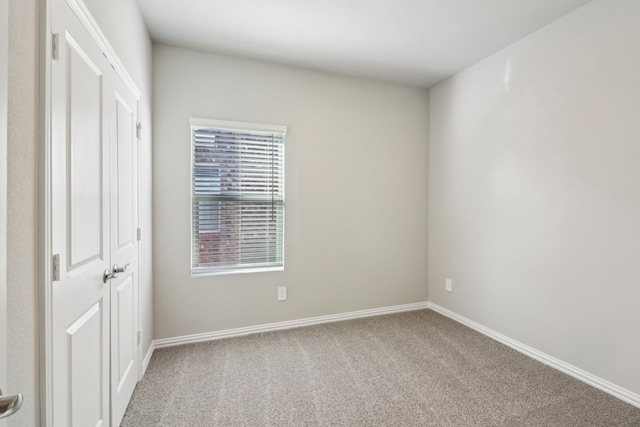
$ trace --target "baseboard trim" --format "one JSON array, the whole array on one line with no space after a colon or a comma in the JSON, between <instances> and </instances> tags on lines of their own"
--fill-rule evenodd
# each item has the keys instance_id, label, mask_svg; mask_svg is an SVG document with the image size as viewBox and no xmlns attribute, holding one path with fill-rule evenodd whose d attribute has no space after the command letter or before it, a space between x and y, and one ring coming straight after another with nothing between
<instances>
[{"instance_id":1,"label":"baseboard trim","mask_svg":"<svg viewBox=\"0 0 640 427\"><path fill-rule=\"evenodd\" d=\"M142 377L146 372L150 362L151 358L156 347L155 348L155 343L156 342L152 341L142 362L142 371L139 376L139 379L143 378Z\"/></svg>"},{"instance_id":2,"label":"baseboard trim","mask_svg":"<svg viewBox=\"0 0 640 427\"><path fill-rule=\"evenodd\" d=\"M264 332L296 328L300 327L341 321L374 316L426 309L429 304L426 302L416 303L378 308L337 314L300 319L296 320L272 323L240 328L197 334L154 340L153 347L158 348L170 347L179 345L203 342Z\"/></svg>"},{"instance_id":3,"label":"baseboard trim","mask_svg":"<svg viewBox=\"0 0 640 427\"><path fill-rule=\"evenodd\" d=\"M431 302L427 302L427 307L432 310L464 325L546 365L558 370L579 380L603 391L640 409L640 395L623 388L549 355L510 338L484 326L447 309Z\"/></svg>"}]
</instances>

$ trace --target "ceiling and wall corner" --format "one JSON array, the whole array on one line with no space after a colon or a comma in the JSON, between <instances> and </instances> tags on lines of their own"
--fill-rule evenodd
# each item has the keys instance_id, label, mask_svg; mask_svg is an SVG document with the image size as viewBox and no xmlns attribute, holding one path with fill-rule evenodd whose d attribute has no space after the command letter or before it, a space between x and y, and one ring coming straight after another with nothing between
<instances>
[{"instance_id":1,"label":"ceiling and wall corner","mask_svg":"<svg viewBox=\"0 0 640 427\"><path fill-rule=\"evenodd\" d=\"M258 60L425 87L429 87L492 54L590 1L588 0L369 0L329 0L313 2L302 2L294 0L277 0L266 2L258 0L215 1L187 0L137 0L152 37L156 42Z\"/></svg>"}]
</instances>

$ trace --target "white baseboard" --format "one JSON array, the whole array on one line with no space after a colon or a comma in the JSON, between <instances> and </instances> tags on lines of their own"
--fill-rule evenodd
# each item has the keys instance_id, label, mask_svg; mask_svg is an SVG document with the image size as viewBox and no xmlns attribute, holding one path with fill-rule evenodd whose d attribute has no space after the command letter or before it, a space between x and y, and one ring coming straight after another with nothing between
<instances>
[{"instance_id":1,"label":"white baseboard","mask_svg":"<svg viewBox=\"0 0 640 427\"><path fill-rule=\"evenodd\" d=\"M542 363L560 371L628 403L636 407L640 408L640 395L625 389L574 366L512 339L436 304L429 302L427 304L428 308L436 312L452 319L517 351Z\"/></svg>"},{"instance_id":2,"label":"white baseboard","mask_svg":"<svg viewBox=\"0 0 640 427\"><path fill-rule=\"evenodd\" d=\"M169 347L178 345L210 341L215 340L232 337L242 336L255 333L288 329L300 327L347 320L416 310L427 309L428 302L421 302L410 304L393 306L338 314L314 317L295 320L224 330L155 340L152 347L158 348Z\"/></svg>"},{"instance_id":3,"label":"white baseboard","mask_svg":"<svg viewBox=\"0 0 640 427\"><path fill-rule=\"evenodd\" d=\"M142 362L142 371L139 376L139 379L143 378L142 377L145 373L149 365L152 356L155 349L155 343L156 342L152 341Z\"/></svg>"}]
</instances>

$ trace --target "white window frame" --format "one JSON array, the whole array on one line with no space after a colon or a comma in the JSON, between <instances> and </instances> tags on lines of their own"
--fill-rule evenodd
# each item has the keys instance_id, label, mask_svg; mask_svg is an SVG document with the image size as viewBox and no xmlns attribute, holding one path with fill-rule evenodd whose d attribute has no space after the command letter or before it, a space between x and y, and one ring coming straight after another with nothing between
<instances>
[{"instance_id":1,"label":"white window frame","mask_svg":"<svg viewBox=\"0 0 640 427\"><path fill-rule=\"evenodd\" d=\"M196 195L194 180L194 158L195 154L194 133L195 129L208 128L219 130L281 134L284 143L287 131L287 126L250 123L199 118L190 118L190 137L191 151L190 162L191 166L190 175L190 190L191 198L190 211L191 225L190 229L191 237L191 276L214 275L245 273L275 271L280 271L284 270L284 256L285 238L284 234L285 224L285 211L286 206L284 194L284 146L282 153L282 171L280 177L282 181L283 191L282 202L282 226L280 248L282 259L279 265L269 266L234 266L224 267L220 266L208 267L196 266L195 259L198 255L195 248L196 244L195 240L194 219L195 215L194 208L194 202Z\"/></svg>"}]
</instances>

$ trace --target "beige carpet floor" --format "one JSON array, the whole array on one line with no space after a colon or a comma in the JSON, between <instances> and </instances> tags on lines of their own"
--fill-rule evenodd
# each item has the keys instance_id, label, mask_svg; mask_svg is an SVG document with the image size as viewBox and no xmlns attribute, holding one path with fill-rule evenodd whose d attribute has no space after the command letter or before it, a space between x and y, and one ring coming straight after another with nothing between
<instances>
[{"instance_id":1,"label":"beige carpet floor","mask_svg":"<svg viewBox=\"0 0 640 427\"><path fill-rule=\"evenodd\" d=\"M121 426L475 426L640 426L640 409L626 403L542 364L430 310L412 312L340 322L156 350L145 376L137 386Z\"/></svg>"}]
</instances>

